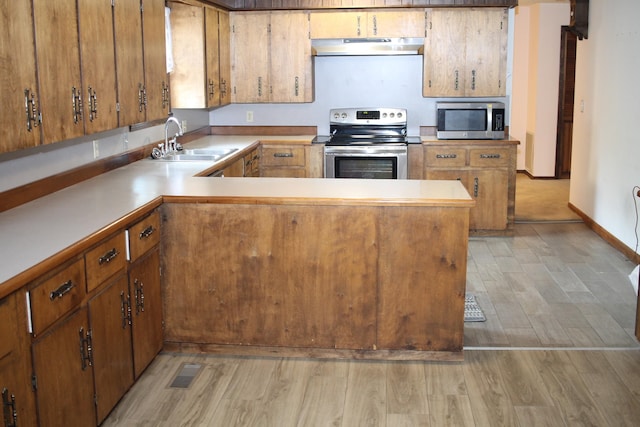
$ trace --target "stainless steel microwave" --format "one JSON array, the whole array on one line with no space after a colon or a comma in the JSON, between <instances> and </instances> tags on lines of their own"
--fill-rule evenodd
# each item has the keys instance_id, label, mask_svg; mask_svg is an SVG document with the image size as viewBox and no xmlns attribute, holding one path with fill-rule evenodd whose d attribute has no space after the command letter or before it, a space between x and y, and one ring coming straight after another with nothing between
<instances>
[{"instance_id":1,"label":"stainless steel microwave","mask_svg":"<svg viewBox=\"0 0 640 427\"><path fill-rule=\"evenodd\" d=\"M438 139L503 139L505 136L505 104L500 102L436 102L437 120L437 130L436 135Z\"/></svg>"}]
</instances>

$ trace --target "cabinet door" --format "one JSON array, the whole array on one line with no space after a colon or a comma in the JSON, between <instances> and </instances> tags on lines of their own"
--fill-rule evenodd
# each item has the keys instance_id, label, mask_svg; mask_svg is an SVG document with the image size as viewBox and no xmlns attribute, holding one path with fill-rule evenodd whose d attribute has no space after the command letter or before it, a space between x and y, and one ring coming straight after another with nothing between
<instances>
[{"instance_id":1,"label":"cabinet door","mask_svg":"<svg viewBox=\"0 0 640 427\"><path fill-rule=\"evenodd\" d=\"M205 61L205 19L204 12L205 8L174 2L171 6L171 18L174 67L171 77L171 103L173 108L203 108L207 106L207 100L205 83L207 68Z\"/></svg>"},{"instance_id":2,"label":"cabinet door","mask_svg":"<svg viewBox=\"0 0 640 427\"><path fill-rule=\"evenodd\" d=\"M93 379L93 369L91 365L90 344L87 340L88 328L87 309L80 309L68 318L62 321L32 345L34 372L37 384L37 403L40 426L88 426L96 424Z\"/></svg>"},{"instance_id":3,"label":"cabinet door","mask_svg":"<svg viewBox=\"0 0 640 427\"><path fill-rule=\"evenodd\" d=\"M206 106L210 108L220 105L221 100L220 91L220 73L219 60L220 56L219 33L219 21L218 12L216 9L205 7L205 45L206 67Z\"/></svg>"},{"instance_id":4,"label":"cabinet door","mask_svg":"<svg viewBox=\"0 0 640 427\"><path fill-rule=\"evenodd\" d=\"M85 120L85 130L87 134L105 131L116 128L118 124L116 90L116 77L114 47L112 8L111 0L78 0L78 23L79 27L83 85L83 116Z\"/></svg>"},{"instance_id":5,"label":"cabinet door","mask_svg":"<svg viewBox=\"0 0 640 427\"><path fill-rule=\"evenodd\" d=\"M39 106L37 92L35 65L35 54L33 32L33 23L31 1L27 0L0 0L0 8L3 12L0 16L0 79L0 85L4 90L2 115L0 113L0 126L3 130L3 136L0 140L0 153L14 151L40 145ZM32 101L29 105L28 115L25 107L27 100Z\"/></svg>"},{"instance_id":6,"label":"cabinet door","mask_svg":"<svg viewBox=\"0 0 640 427\"><path fill-rule=\"evenodd\" d=\"M40 103L42 115L43 142L50 143L75 138L84 134L82 115L82 87L81 83L76 0L33 0L34 14L35 37L40 89Z\"/></svg>"},{"instance_id":7,"label":"cabinet door","mask_svg":"<svg viewBox=\"0 0 640 427\"><path fill-rule=\"evenodd\" d=\"M505 92L506 65L507 19L505 9L501 8L453 9L427 9L427 37L425 42L423 96L504 96Z\"/></svg>"},{"instance_id":8,"label":"cabinet door","mask_svg":"<svg viewBox=\"0 0 640 427\"><path fill-rule=\"evenodd\" d=\"M169 112L169 106L168 79L166 65L165 13L165 0L142 0L143 10L142 18L144 62L144 74L146 102L146 112L145 121L151 121L166 118Z\"/></svg>"},{"instance_id":9,"label":"cabinet door","mask_svg":"<svg viewBox=\"0 0 640 427\"><path fill-rule=\"evenodd\" d=\"M93 365L95 380L96 408L98 424L102 422L108 414L133 383L132 349L129 311L130 307L128 285L126 275L122 274L101 292L89 301L89 309L93 346Z\"/></svg>"},{"instance_id":10,"label":"cabinet door","mask_svg":"<svg viewBox=\"0 0 640 427\"><path fill-rule=\"evenodd\" d=\"M270 99L269 88L269 30L270 14L265 12L253 13L231 13L232 27L232 69L233 89L232 100L236 103L247 103L266 102Z\"/></svg>"},{"instance_id":11,"label":"cabinet door","mask_svg":"<svg viewBox=\"0 0 640 427\"><path fill-rule=\"evenodd\" d=\"M424 71L423 96L465 96L464 81L465 72L466 14L462 11L453 9L432 9L428 10L427 36L425 40L424 59Z\"/></svg>"},{"instance_id":12,"label":"cabinet door","mask_svg":"<svg viewBox=\"0 0 640 427\"><path fill-rule=\"evenodd\" d=\"M129 273L130 292L132 305L133 360L135 377L137 379L162 348L163 343L162 310L162 304L160 282L159 252L157 248L133 265Z\"/></svg>"},{"instance_id":13,"label":"cabinet door","mask_svg":"<svg viewBox=\"0 0 640 427\"><path fill-rule=\"evenodd\" d=\"M506 92L505 80L506 76L507 34L507 10L500 8L480 8L473 9L467 13L466 26L467 31L466 48L466 74L465 79L467 96L504 96Z\"/></svg>"},{"instance_id":14,"label":"cabinet door","mask_svg":"<svg viewBox=\"0 0 640 427\"><path fill-rule=\"evenodd\" d=\"M0 420L6 421L3 425L31 426L36 424L36 415L33 392L31 388L31 362L26 321L26 314L24 308L24 293L20 292L10 295L0 300L0 322L3 326L0 330L0 388L3 412L0 411Z\"/></svg>"},{"instance_id":15,"label":"cabinet door","mask_svg":"<svg viewBox=\"0 0 640 427\"><path fill-rule=\"evenodd\" d=\"M356 12L314 12L310 13L310 34L312 39L333 38L350 38L365 37L367 33L367 11L358 11Z\"/></svg>"},{"instance_id":16,"label":"cabinet door","mask_svg":"<svg viewBox=\"0 0 640 427\"><path fill-rule=\"evenodd\" d=\"M416 10L377 11L370 11L368 14L368 23L367 25L369 37L425 37L425 15L422 9Z\"/></svg>"},{"instance_id":17,"label":"cabinet door","mask_svg":"<svg viewBox=\"0 0 640 427\"><path fill-rule=\"evenodd\" d=\"M219 25L219 62L220 84L220 105L227 105L231 103L231 49L229 12L218 11Z\"/></svg>"},{"instance_id":18,"label":"cabinet door","mask_svg":"<svg viewBox=\"0 0 640 427\"><path fill-rule=\"evenodd\" d=\"M313 102L313 89L312 73L311 44L308 35L309 27L308 14L304 12L275 12L271 14L270 69L270 102Z\"/></svg>"},{"instance_id":19,"label":"cabinet door","mask_svg":"<svg viewBox=\"0 0 640 427\"><path fill-rule=\"evenodd\" d=\"M245 173L244 164L244 158L241 158L236 161L224 169L223 173L225 177L243 177Z\"/></svg>"},{"instance_id":20,"label":"cabinet door","mask_svg":"<svg viewBox=\"0 0 640 427\"><path fill-rule=\"evenodd\" d=\"M508 171L505 169L476 169L469 171L467 189L470 194L476 201L476 206L470 210L470 229L475 230L503 230L507 228L508 188Z\"/></svg>"},{"instance_id":21,"label":"cabinet door","mask_svg":"<svg viewBox=\"0 0 640 427\"><path fill-rule=\"evenodd\" d=\"M118 92L119 118L119 126L126 126L137 123L145 121L144 100L144 73L142 39L142 24L140 0L114 0L114 19Z\"/></svg>"}]
</instances>

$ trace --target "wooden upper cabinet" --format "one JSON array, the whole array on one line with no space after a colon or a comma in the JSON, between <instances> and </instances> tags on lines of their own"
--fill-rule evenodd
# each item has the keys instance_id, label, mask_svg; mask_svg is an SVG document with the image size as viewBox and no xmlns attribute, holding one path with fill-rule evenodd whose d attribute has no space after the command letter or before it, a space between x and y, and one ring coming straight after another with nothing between
<instances>
[{"instance_id":1,"label":"wooden upper cabinet","mask_svg":"<svg viewBox=\"0 0 640 427\"><path fill-rule=\"evenodd\" d=\"M269 34L270 12L252 13L230 13L232 36L231 40L232 58L232 83L233 89L232 102L241 103L269 102Z\"/></svg>"},{"instance_id":2,"label":"wooden upper cabinet","mask_svg":"<svg viewBox=\"0 0 640 427\"><path fill-rule=\"evenodd\" d=\"M165 0L142 0L142 15L144 66L146 121L151 121L168 117L170 104L169 85L166 64L165 8Z\"/></svg>"},{"instance_id":3,"label":"wooden upper cabinet","mask_svg":"<svg viewBox=\"0 0 640 427\"><path fill-rule=\"evenodd\" d=\"M45 143L55 142L82 136L84 132L82 113L82 104L84 100L81 81L76 0L61 0L57 1L41 0L33 0L36 50L40 91L40 103L42 114L43 139Z\"/></svg>"},{"instance_id":4,"label":"wooden upper cabinet","mask_svg":"<svg viewBox=\"0 0 640 427\"><path fill-rule=\"evenodd\" d=\"M281 102L311 102L313 93L311 49L308 33L308 16L306 12L287 11L283 12L231 13L232 35L232 72L233 88L232 101L238 103Z\"/></svg>"},{"instance_id":5,"label":"wooden upper cabinet","mask_svg":"<svg viewBox=\"0 0 640 427\"><path fill-rule=\"evenodd\" d=\"M310 13L310 35L312 39L331 38L354 38L367 36L366 21L366 11L363 10L355 12L314 12Z\"/></svg>"},{"instance_id":6,"label":"wooden upper cabinet","mask_svg":"<svg viewBox=\"0 0 640 427\"><path fill-rule=\"evenodd\" d=\"M206 107L214 107L220 105L220 72L219 61L220 55L219 18L219 14L217 10L212 8L205 8L205 45L206 67Z\"/></svg>"},{"instance_id":7,"label":"wooden upper cabinet","mask_svg":"<svg viewBox=\"0 0 640 427\"><path fill-rule=\"evenodd\" d=\"M0 7L3 12L0 16L0 86L4 92L2 114L0 114L0 126L3 130L3 136L0 140L0 153L18 150L36 146L40 144L40 137L39 116L40 112L38 92L36 81L35 54L33 32L33 23L31 1L27 0L0 0ZM24 105L28 105L28 111Z\"/></svg>"},{"instance_id":8,"label":"wooden upper cabinet","mask_svg":"<svg viewBox=\"0 0 640 427\"><path fill-rule=\"evenodd\" d=\"M229 24L228 13L209 7L197 6L176 2L171 2L171 16L172 38L174 57L174 69L171 75L171 103L173 108L211 108L229 103L230 97L228 89L230 74Z\"/></svg>"},{"instance_id":9,"label":"wooden upper cabinet","mask_svg":"<svg viewBox=\"0 0 640 427\"><path fill-rule=\"evenodd\" d=\"M373 10L368 11L364 10L344 12L340 11L332 12L311 12L310 17L310 33L312 39L327 38L393 37L425 37L425 18L424 9L412 9L410 10L393 10L389 11Z\"/></svg>"},{"instance_id":10,"label":"wooden upper cabinet","mask_svg":"<svg viewBox=\"0 0 640 427\"><path fill-rule=\"evenodd\" d=\"M231 48L230 25L230 20L228 12L219 11L218 15L219 23L219 54L220 98L220 105L227 105L231 103Z\"/></svg>"},{"instance_id":11,"label":"wooden upper cabinet","mask_svg":"<svg viewBox=\"0 0 640 427\"><path fill-rule=\"evenodd\" d=\"M83 102L83 114L86 133L90 134L116 128L118 124L116 89L116 77L114 47L113 25L111 0L78 0L78 17L81 63L83 86L82 92Z\"/></svg>"},{"instance_id":12,"label":"wooden upper cabinet","mask_svg":"<svg viewBox=\"0 0 640 427\"><path fill-rule=\"evenodd\" d=\"M507 22L507 10L502 8L490 8L462 9L427 9L427 34L424 53L424 74L423 97L459 97L504 96L506 92Z\"/></svg>"},{"instance_id":13,"label":"wooden upper cabinet","mask_svg":"<svg viewBox=\"0 0 640 427\"><path fill-rule=\"evenodd\" d=\"M308 34L308 14L300 12L279 12L271 14L270 29L270 82L271 86L270 93L270 102L313 102L313 88L311 46Z\"/></svg>"},{"instance_id":14,"label":"wooden upper cabinet","mask_svg":"<svg viewBox=\"0 0 640 427\"><path fill-rule=\"evenodd\" d=\"M144 101L144 71L142 37L142 21L140 0L114 0L114 20L116 55L116 64L118 87L119 121L119 126L126 126L143 122L145 118Z\"/></svg>"}]
</instances>

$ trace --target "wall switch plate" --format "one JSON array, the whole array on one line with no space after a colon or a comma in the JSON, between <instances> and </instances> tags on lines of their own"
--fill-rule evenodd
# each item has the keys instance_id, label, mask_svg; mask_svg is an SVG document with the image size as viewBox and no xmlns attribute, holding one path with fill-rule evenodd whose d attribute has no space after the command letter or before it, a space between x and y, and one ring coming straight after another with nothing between
<instances>
[{"instance_id":1,"label":"wall switch plate","mask_svg":"<svg viewBox=\"0 0 640 427\"><path fill-rule=\"evenodd\" d=\"M182 119L181 125L183 133L186 133L187 131L187 121L185 118L183 121Z\"/></svg>"},{"instance_id":2,"label":"wall switch plate","mask_svg":"<svg viewBox=\"0 0 640 427\"><path fill-rule=\"evenodd\" d=\"M99 141L95 140L93 140L93 158L96 159L99 157Z\"/></svg>"},{"instance_id":3,"label":"wall switch plate","mask_svg":"<svg viewBox=\"0 0 640 427\"><path fill-rule=\"evenodd\" d=\"M254 116L253 111L247 111L246 114L246 122L253 122L254 120Z\"/></svg>"}]
</instances>

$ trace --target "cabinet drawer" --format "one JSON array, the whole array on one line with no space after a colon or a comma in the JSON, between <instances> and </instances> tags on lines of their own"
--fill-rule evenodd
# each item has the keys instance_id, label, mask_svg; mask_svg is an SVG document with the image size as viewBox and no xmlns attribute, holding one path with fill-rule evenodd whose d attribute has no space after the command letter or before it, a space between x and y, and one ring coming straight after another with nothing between
<instances>
[{"instance_id":1,"label":"cabinet drawer","mask_svg":"<svg viewBox=\"0 0 640 427\"><path fill-rule=\"evenodd\" d=\"M105 280L120 270L124 269L126 265L126 241L124 232L121 232L101 244L92 250L85 254L85 258L87 278L87 292L96 288Z\"/></svg>"},{"instance_id":2,"label":"cabinet drawer","mask_svg":"<svg viewBox=\"0 0 640 427\"><path fill-rule=\"evenodd\" d=\"M475 167L505 167L509 165L509 149L501 147L488 147L484 148L473 148L469 150L470 160L470 166Z\"/></svg>"},{"instance_id":3,"label":"cabinet drawer","mask_svg":"<svg viewBox=\"0 0 640 427\"><path fill-rule=\"evenodd\" d=\"M33 333L36 336L58 319L79 305L82 301L85 295L85 272L83 259L80 259L60 271L36 286L30 290L31 315L32 319Z\"/></svg>"},{"instance_id":4,"label":"cabinet drawer","mask_svg":"<svg viewBox=\"0 0 640 427\"><path fill-rule=\"evenodd\" d=\"M305 166L305 150L304 146L297 147L287 146L262 146L262 155L260 161L262 166Z\"/></svg>"},{"instance_id":5,"label":"cabinet drawer","mask_svg":"<svg viewBox=\"0 0 640 427\"><path fill-rule=\"evenodd\" d=\"M460 147L427 147L425 151L425 160L426 166L439 167L461 167L465 166L466 162L467 149Z\"/></svg>"},{"instance_id":6,"label":"cabinet drawer","mask_svg":"<svg viewBox=\"0 0 640 427\"><path fill-rule=\"evenodd\" d=\"M158 212L155 212L150 215L129 228L128 237L131 262L137 259L143 254L160 242L160 218Z\"/></svg>"}]
</instances>

